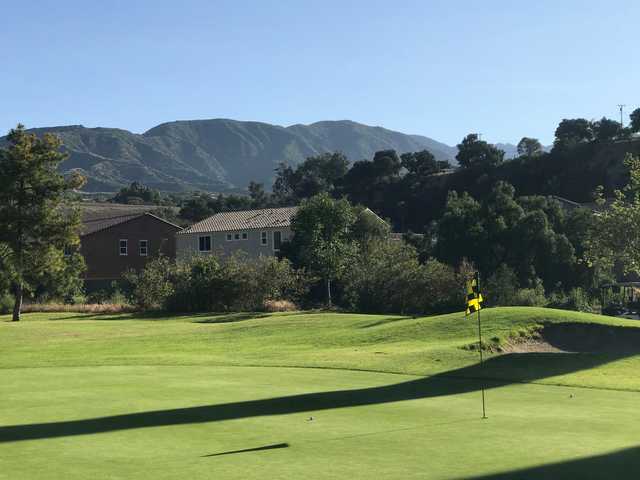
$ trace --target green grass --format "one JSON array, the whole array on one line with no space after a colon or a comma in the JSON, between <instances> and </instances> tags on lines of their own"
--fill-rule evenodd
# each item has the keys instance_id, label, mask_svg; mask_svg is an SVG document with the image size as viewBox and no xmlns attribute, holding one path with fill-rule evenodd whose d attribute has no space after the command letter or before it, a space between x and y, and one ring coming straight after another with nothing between
<instances>
[{"instance_id":1,"label":"green grass","mask_svg":"<svg viewBox=\"0 0 640 480\"><path fill-rule=\"evenodd\" d=\"M475 478L633 478L640 469L640 422L635 420L640 397L640 356L632 352L582 353L485 354L485 369L478 368L478 352L467 348L476 341L476 322L459 314L419 318L391 316L314 313L206 315L173 318L68 314L27 314L23 323L0 322L0 479L169 478ZM595 324L635 330L638 322L558 310L516 307L482 310L484 337L498 343L547 322ZM480 420L480 384L486 385L489 420ZM274 445L278 448L208 456Z\"/></svg>"}]
</instances>

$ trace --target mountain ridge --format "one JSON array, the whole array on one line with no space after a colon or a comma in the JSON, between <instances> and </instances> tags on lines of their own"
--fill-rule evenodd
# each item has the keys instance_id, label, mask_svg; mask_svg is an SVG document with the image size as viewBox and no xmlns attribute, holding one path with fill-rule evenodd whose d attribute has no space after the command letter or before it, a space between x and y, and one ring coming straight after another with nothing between
<instances>
[{"instance_id":1,"label":"mountain ridge","mask_svg":"<svg viewBox=\"0 0 640 480\"><path fill-rule=\"evenodd\" d=\"M274 178L274 170L281 161L295 166L309 156L336 151L342 151L351 162L371 158L377 150L393 149L400 153L429 149L438 160L446 160L455 163L456 148L422 135L411 135L377 126L371 126L350 120L329 120L284 126L255 121L243 121L225 118L195 120L179 120L161 123L141 133L134 133L124 129L105 127L85 127L81 125L66 125L36 128L28 130L39 135L49 132L60 136L70 157L61 166L62 172L79 171L89 179L85 191L115 191L135 181L156 189L167 191L201 190L210 191L224 191L246 187L251 180L271 185Z\"/></svg>"}]
</instances>

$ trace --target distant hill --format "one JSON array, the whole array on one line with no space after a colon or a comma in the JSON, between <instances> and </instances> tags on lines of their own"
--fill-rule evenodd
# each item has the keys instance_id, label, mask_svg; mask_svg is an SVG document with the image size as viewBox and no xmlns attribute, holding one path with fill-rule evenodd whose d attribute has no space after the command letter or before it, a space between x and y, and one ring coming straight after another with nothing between
<instances>
[{"instance_id":1,"label":"distant hill","mask_svg":"<svg viewBox=\"0 0 640 480\"><path fill-rule=\"evenodd\" d=\"M63 171L80 170L89 180L84 190L95 192L111 192L136 181L156 189L167 191L201 190L220 191L245 187L251 179L271 185L274 177L274 170L281 161L297 165L307 157L325 152L341 151L352 161L371 158L377 150L394 149L400 153L428 149L440 160L455 161L456 148L419 135L409 135L379 127L369 126L350 121L324 121L308 125L278 126L265 123L239 121L224 119L177 121L159 125L141 134L113 128L86 128L80 125L32 129L37 134L48 132L61 136L70 158L62 164Z\"/></svg>"}]
</instances>

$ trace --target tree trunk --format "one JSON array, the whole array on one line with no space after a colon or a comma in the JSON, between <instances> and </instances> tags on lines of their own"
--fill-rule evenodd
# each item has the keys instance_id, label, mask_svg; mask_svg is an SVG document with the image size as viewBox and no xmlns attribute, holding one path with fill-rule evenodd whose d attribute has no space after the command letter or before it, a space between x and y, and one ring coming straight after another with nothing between
<instances>
[{"instance_id":1,"label":"tree trunk","mask_svg":"<svg viewBox=\"0 0 640 480\"><path fill-rule=\"evenodd\" d=\"M333 307L332 306L331 286L331 281L328 277L326 281L327 295L327 303L329 308Z\"/></svg>"},{"instance_id":2,"label":"tree trunk","mask_svg":"<svg viewBox=\"0 0 640 480\"><path fill-rule=\"evenodd\" d=\"M20 321L21 316L21 312L23 297L23 288L22 283L16 284L15 293L15 300L13 312L13 316L12 321Z\"/></svg>"}]
</instances>

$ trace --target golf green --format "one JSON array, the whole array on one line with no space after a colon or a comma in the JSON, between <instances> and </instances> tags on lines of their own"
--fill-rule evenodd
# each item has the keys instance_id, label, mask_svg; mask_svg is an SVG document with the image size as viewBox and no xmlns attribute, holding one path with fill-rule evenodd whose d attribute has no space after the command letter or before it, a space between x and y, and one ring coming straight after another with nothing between
<instances>
[{"instance_id":1,"label":"golf green","mask_svg":"<svg viewBox=\"0 0 640 480\"><path fill-rule=\"evenodd\" d=\"M341 478L446 479L637 478L640 474L640 434L637 356L634 352L490 354L484 371L477 366L477 352L467 350L469 324L451 323L459 317L393 318L360 315L312 314L234 317L233 322L217 323L216 318L141 319L130 316L113 318L60 315L30 315L23 324L0 323L0 479L214 478L218 479ZM514 330L543 321L578 322L636 329L634 323L542 309L496 309L486 315L489 335L506 335L510 321ZM487 419L482 420L480 386L486 386Z\"/></svg>"}]
</instances>

